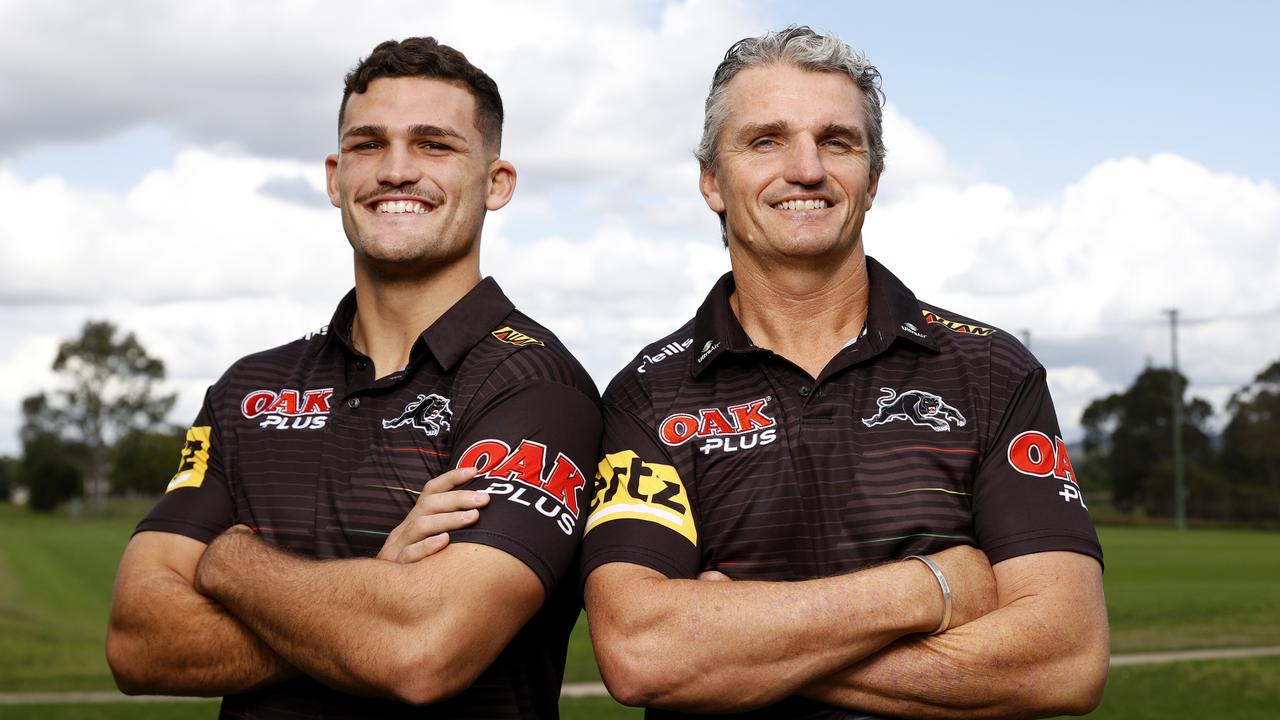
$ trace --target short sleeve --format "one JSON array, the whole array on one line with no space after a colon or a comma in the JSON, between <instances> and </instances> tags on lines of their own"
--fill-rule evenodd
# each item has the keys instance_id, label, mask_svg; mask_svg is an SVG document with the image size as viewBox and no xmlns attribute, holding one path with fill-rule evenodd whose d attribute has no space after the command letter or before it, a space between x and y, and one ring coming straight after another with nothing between
<instances>
[{"instance_id":1,"label":"short sleeve","mask_svg":"<svg viewBox=\"0 0 1280 720\"><path fill-rule=\"evenodd\" d=\"M229 487L225 458L227 452L212 409L211 392L207 392L204 403L194 423L187 431L175 475L171 478L160 501L138 525L134 532L157 531L179 534L207 543L235 523L235 510Z\"/></svg>"},{"instance_id":2,"label":"short sleeve","mask_svg":"<svg viewBox=\"0 0 1280 720\"><path fill-rule=\"evenodd\" d=\"M694 508L684 481L668 454L646 425L625 409L606 403L604 411L605 424L602 458L598 464L583 542L582 575L583 580L597 567L612 562L625 562L645 566L672 578L694 578L699 570L700 554Z\"/></svg>"},{"instance_id":3,"label":"short sleeve","mask_svg":"<svg viewBox=\"0 0 1280 720\"><path fill-rule=\"evenodd\" d=\"M1036 368L1025 377L1013 391L1009 407L979 468L974 484L973 516L977 540L993 564L1017 556L1039 552L1063 550L1087 554L1102 562L1102 551L1060 431L1042 368Z\"/></svg>"},{"instance_id":4,"label":"short sleeve","mask_svg":"<svg viewBox=\"0 0 1280 720\"><path fill-rule=\"evenodd\" d=\"M480 471L467 488L487 492L492 498L474 526L450 532L452 542L469 542L496 547L524 562L538 575L549 594L573 567L580 539L592 466L598 454L602 423L597 399L572 386L540 379L515 383L491 395L482 405L469 410L455 442L454 467L473 466Z\"/></svg>"}]
</instances>

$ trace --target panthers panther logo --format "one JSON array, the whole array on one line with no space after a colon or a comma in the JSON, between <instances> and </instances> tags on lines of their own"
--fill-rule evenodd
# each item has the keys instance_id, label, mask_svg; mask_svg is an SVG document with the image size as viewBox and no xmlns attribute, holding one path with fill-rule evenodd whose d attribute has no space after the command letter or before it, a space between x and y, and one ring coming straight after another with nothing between
<instances>
[{"instance_id":1,"label":"panthers panther logo","mask_svg":"<svg viewBox=\"0 0 1280 720\"><path fill-rule=\"evenodd\" d=\"M425 395L419 394L416 400L408 404L400 415L395 418L381 421L384 429L393 429L408 425L421 429L429 437L433 437L450 428L449 420L452 416L450 400L437 394Z\"/></svg>"},{"instance_id":2,"label":"panthers panther logo","mask_svg":"<svg viewBox=\"0 0 1280 720\"><path fill-rule=\"evenodd\" d=\"M898 420L906 420L916 425L931 427L935 432L948 432L953 421L957 427L964 427L967 421L958 410L945 402L940 396L919 390L909 390L899 393L889 388L881 388L882 396L877 399L878 411L873 417L861 419L865 426L872 427Z\"/></svg>"}]
</instances>

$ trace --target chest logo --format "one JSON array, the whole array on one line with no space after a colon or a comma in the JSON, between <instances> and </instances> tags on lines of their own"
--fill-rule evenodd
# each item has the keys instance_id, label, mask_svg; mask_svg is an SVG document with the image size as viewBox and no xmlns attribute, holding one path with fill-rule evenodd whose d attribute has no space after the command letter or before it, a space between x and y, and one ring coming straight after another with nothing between
<instances>
[{"instance_id":1,"label":"chest logo","mask_svg":"<svg viewBox=\"0 0 1280 720\"><path fill-rule=\"evenodd\" d=\"M452 412L450 408L450 400L438 394L425 395L419 394L416 400L407 404L403 412L395 418L382 420L383 429L394 429L409 425L423 431L427 437L434 437L449 429Z\"/></svg>"},{"instance_id":2,"label":"chest logo","mask_svg":"<svg viewBox=\"0 0 1280 720\"><path fill-rule=\"evenodd\" d=\"M766 397L726 408L705 408L698 410L696 415L691 413L675 413L663 420L659 428L659 434L664 444L671 446L678 446L695 439L701 442L697 448L704 454L709 454L713 451L732 452L770 444L777 439L776 421L764 411L770 400Z\"/></svg>"},{"instance_id":3,"label":"chest logo","mask_svg":"<svg viewBox=\"0 0 1280 720\"><path fill-rule=\"evenodd\" d=\"M286 388L277 392L265 389L252 391L245 396L241 404L242 415L247 419L261 419L258 424L261 428L292 429L320 429L325 426L330 410L330 401L333 394L333 388L300 390Z\"/></svg>"},{"instance_id":4,"label":"chest logo","mask_svg":"<svg viewBox=\"0 0 1280 720\"><path fill-rule=\"evenodd\" d=\"M863 424L868 427L874 427L898 420L904 420L919 426L927 426L938 432L946 432L952 430L952 422L957 427L964 427L966 423L964 416L954 407L948 404L938 395L919 390L909 390L899 393L890 388L881 388L882 396L877 399L878 411L871 417L862 419Z\"/></svg>"},{"instance_id":5,"label":"chest logo","mask_svg":"<svg viewBox=\"0 0 1280 720\"><path fill-rule=\"evenodd\" d=\"M494 338L502 342L520 347L531 345L545 345L544 342L526 334L516 330L508 326L505 326L490 333Z\"/></svg>"}]
</instances>

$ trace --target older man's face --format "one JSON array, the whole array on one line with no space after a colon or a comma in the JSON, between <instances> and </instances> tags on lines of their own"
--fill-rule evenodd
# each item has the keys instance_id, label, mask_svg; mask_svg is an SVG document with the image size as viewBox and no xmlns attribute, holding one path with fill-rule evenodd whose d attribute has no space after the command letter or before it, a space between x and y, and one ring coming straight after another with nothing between
<instances>
[{"instance_id":1,"label":"older man's face","mask_svg":"<svg viewBox=\"0 0 1280 720\"><path fill-rule=\"evenodd\" d=\"M731 252L747 253L761 259L824 258L835 252L846 252L859 241L863 218L875 197L877 179L872 177L862 93L846 74L829 72L813 72L786 65L755 66L736 75L728 87L728 115L720 137L716 168L702 171L701 188L711 210L724 213Z\"/></svg>"}]
</instances>

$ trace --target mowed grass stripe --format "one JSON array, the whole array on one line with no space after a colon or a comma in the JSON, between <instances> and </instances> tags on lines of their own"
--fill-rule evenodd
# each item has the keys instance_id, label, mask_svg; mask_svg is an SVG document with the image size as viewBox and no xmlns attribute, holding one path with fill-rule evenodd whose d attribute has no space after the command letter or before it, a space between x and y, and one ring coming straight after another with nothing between
<instances>
[{"instance_id":1,"label":"mowed grass stripe","mask_svg":"<svg viewBox=\"0 0 1280 720\"><path fill-rule=\"evenodd\" d=\"M1215 530L1174 531L1161 529L1105 527L1099 529L1106 560L1104 580L1112 632L1112 652L1117 653L1280 644L1280 533Z\"/></svg>"}]
</instances>

